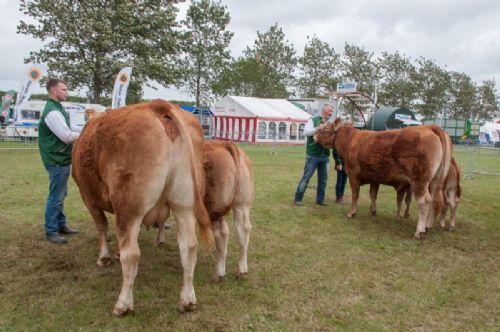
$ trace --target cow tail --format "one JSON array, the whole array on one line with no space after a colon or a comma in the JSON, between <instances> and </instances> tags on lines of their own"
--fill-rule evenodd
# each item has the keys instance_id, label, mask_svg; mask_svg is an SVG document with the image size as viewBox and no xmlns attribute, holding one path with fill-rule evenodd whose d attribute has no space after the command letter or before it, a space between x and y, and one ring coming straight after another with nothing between
<instances>
[{"instance_id":1,"label":"cow tail","mask_svg":"<svg viewBox=\"0 0 500 332\"><path fill-rule=\"evenodd\" d=\"M191 166L191 171L194 187L194 213L199 225L199 232L201 243L204 248L207 252L211 252L214 246L214 237L209 216L204 204L202 195L203 187L200 187L204 180L204 170L202 164L203 160L200 161L200 175L203 179L198 179L195 167L196 160L193 145L193 141L191 135L186 131L186 127L184 121L173 108L174 108L173 104L158 99L151 102L151 107L157 114L170 116L171 119L178 125L179 133L188 143L186 147L193 163ZM203 158L203 156L199 156L199 158Z\"/></svg>"},{"instance_id":2,"label":"cow tail","mask_svg":"<svg viewBox=\"0 0 500 332\"><path fill-rule=\"evenodd\" d=\"M443 157L439 167L435 175L435 184L434 207L434 215L436 216L440 214L445 204L444 199L444 192L443 194L445 180L448 174L451 162L451 155L452 149L451 140L448 134L442 129L438 126L434 125L431 125L430 128L439 138L441 143L443 153Z\"/></svg>"}]
</instances>

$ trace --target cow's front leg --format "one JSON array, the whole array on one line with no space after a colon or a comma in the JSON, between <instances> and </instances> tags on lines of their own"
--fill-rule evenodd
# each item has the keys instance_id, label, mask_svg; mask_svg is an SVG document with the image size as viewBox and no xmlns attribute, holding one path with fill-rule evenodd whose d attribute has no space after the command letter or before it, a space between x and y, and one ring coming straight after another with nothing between
<instances>
[{"instance_id":1,"label":"cow's front leg","mask_svg":"<svg viewBox=\"0 0 500 332\"><path fill-rule=\"evenodd\" d=\"M397 210L396 217L397 221L401 221L402 217L401 216L402 204L406 189L405 191L404 187L402 190L401 187L398 191L398 189L396 189L397 193Z\"/></svg>"},{"instance_id":2,"label":"cow's front leg","mask_svg":"<svg viewBox=\"0 0 500 332\"><path fill-rule=\"evenodd\" d=\"M377 215L376 204L377 196L379 188L380 185L377 183L371 183L370 185L370 189L369 191L371 203L370 208L370 212L372 216L376 216Z\"/></svg>"},{"instance_id":3,"label":"cow's front leg","mask_svg":"<svg viewBox=\"0 0 500 332\"><path fill-rule=\"evenodd\" d=\"M411 187L409 186L407 186L406 190L405 201L406 207L405 211L404 218L408 218L410 215L410 208L412 197Z\"/></svg>"},{"instance_id":4,"label":"cow's front leg","mask_svg":"<svg viewBox=\"0 0 500 332\"><path fill-rule=\"evenodd\" d=\"M158 228L158 233L155 241L155 245L159 247L164 245L165 243L165 225L170 213L170 209L168 206L166 209L167 213L166 214L166 218L162 221L157 222Z\"/></svg>"},{"instance_id":5,"label":"cow's front leg","mask_svg":"<svg viewBox=\"0 0 500 332\"><path fill-rule=\"evenodd\" d=\"M138 244L138 235L142 218L134 220L131 224L128 224L117 217L117 237L119 246L120 258L123 279L121 291L117 302L114 308L113 313L118 316L122 316L128 313L134 312L133 286L137 274L140 255L140 252Z\"/></svg>"},{"instance_id":6,"label":"cow's front leg","mask_svg":"<svg viewBox=\"0 0 500 332\"><path fill-rule=\"evenodd\" d=\"M183 284L180 295L179 310L182 312L190 311L194 309L197 303L193 284L194 271L197 259L197 241L195 231L195 226L196 220L192 210L190 211L182 210L180 211L172 209L177 223L177 239L181 258L181 262L183 269Z\"/></svg>"},{"instance_id":7,"label":"cow's front leg","mask_svg":"<svg viewBox=\"0 0 500 332\"><path fill-rule=\"evenodd\" d=\"M350 177L349 180L352 193L352 201L350 210L347 215L348 218L351 218L356 214L359 196L360 186L359 182L355 180Z\"/></svg>"}]
</instances>

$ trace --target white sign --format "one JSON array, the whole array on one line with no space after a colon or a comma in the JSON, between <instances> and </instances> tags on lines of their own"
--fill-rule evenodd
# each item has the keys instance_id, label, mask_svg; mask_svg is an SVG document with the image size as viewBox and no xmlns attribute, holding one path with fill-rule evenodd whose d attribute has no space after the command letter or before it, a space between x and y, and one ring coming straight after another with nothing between
<instances>
[{"instance_id":1,"label":"white sign","mask_svg":"<svg viewBox=\"0 0 500 332\"><path fill-rule=\"evenodd\" d=\"M132 72L132 67L124 67L118 74L115 83L112 96L112 109L117 108L126 105L126 99L127 89L129 85Z\"/></svg>"},{"instance_id":2,"label":"white sign","mask_svg":"<svg viewBox=\"0 0 500 332\"><path fill-rule=\"evenodd\" d=\"M396 112L395 117L395 119L402 120L410 120L413 118L409 115L405 114L397 114Z\"/></svg>"},{"instance_id":3,"label":"white sign","mask_svg":"<svg viewBox=\"0 0 500 332\"><path fill-rule=\"evenodd\" d=\"M357 83L355 82L343 82L341 83L337 83L337 92L339 93L343 93L356 92L357 90Z\"/></svg>"}]
</instances>

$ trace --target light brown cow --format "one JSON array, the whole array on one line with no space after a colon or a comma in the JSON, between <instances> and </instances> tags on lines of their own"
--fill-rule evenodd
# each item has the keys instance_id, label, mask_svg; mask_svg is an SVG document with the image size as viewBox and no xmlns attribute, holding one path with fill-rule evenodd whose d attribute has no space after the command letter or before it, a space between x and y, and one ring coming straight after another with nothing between
<instances>
[{"instance_id":1,"label":"light brown cow","mask_svg":"<svg viewBox=\"0 0 500 332\"><path fill-rule=\"evenodd\" d=\"M376 183L390 185L408 182L419 206L419 217L415 237L420 239L426 231L427 219L432 208L432 203L435 199L442 200L442 190L444 179L450 165L451 151L451 141L448 135L438 126L432 125L380 132L368 131L361 131L348 126L340 126L338 118L334 123L318 131L314 139L327 148L335 148L343 156L352 192L352 201L351 208L347 215L350 219L356 212L360 186L364 184Z\"/></svg>"},{"instance_id":2,"label":"light brown cow","mask_svg":"<svg viewBox=\"0 0 500 332\"><path fill-rule=\"evenodd\" d=\"M449 171L446 177L443 189L444 201L444 206L440 212L440 227L444 229L446 226L445 220L448 209L450 210L450 218L448 228L451 231L455 229L456 223L456 218L458 206L461 196L462 190L460 184L460 178L461 174L459 166L455 159L452 156ZM439 213L439 208L435 210Z\"/></svg>"},{"instance_id":3,"label":"light brown cow","mask_svg":"<svg viewBox=\"0 0 500 332\"><path fill-rule=\"evenodd\" d=\"M128 106L108 111L88 122L75 145L73 152L73 176L79 187L82 198L93 218L98 231L99 249L98 266L105 266L111 263L107 240L107 221L104 210L114 214L123 279L121 291L113 313L119 316L134 311L133 286L138 269L140 253L137 239L141 224L148 225L165 218L171 208L178 224L177 236L184 276L179 305L181 311L191 310L197 302L192 282L197 257L196 220L199 224L201 241L209 247L214 243L208 215L203 203L203 185L204 171L202 166L203 140L201 127L195 117L172 104L161 100L151 102Z\"/></svg>"},{"instance_id":4,"label":"light brown cow","mask_svg":"<svg viewBox=\"0 0 500 332\"><path fill-rule=\"evenodd\" d=\"M451 162L448 173L443 184L443 190L444 204L442 207L437 200L435 203L434 217L439 216L440 226L442 229L446 228L446 224L445 220L448 209L450 210L450 218L448 228L451 231L455 229L457 208L461 197L460 174L460 169L458 164L455 159L451 156ZM412 198L410 185L402 183L400 187L395 186L395 190L397 191L397 219L401 221L401 209L403 198L404 196L406 207L404 218L409 217L409 210ZM376 200L379 187L379 184L372 183L370 186L370 195L371 203L370 210L372 215L376 215ZM433 220L432 218L428 218L427 228L431 228Z\"/></svg>"},{"instance_id":5,"label":"light brown cow","mask_svg":"<svg viewBox=\"0 0 500 332\"><path fill-rule=\"evenodd\" d=\"M231 142L214 141L204 143L205 155L205 189L204 202L209 214L215 238L217 259L215 278L220 281L226 274L225 264L227 253L229 230L225 218L231 209L233 210L235 227L237 231L240 251L238 275L243 276L248 272L247 253L251 229L250 212L254 196L253 176L251 162L245 153ZM156 244L162 244L165 240L163 222L159 222L159 230Z\"/></svg>"}]
</instances>

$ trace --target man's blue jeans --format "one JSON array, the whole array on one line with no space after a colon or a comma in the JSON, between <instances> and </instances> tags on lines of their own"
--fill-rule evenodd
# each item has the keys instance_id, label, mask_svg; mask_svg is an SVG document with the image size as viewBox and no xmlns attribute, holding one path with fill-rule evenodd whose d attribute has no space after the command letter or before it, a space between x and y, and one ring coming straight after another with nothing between
<instances>
[{"instance_id":1,"label":"man's blue jeans","mask_svg":"<svg viewBox=\"0 0 500 332\"><path fill-rule=\"evenodd\" d=\"M318 180L316 198L316 203L323 203L325 198L325 193L327 182L328 176L329 160L329 156L317 157L307 155L304 169L304 173L298 185L295 195L295 202L301 202L310 179L313 175L317 168L317 176Z\"/></svg>"},{"instance_id":2,"label":"man's blue jeans","mask_svg":"<svg viewBox=\"0 0 500 332\"><path fill-rule=\"evenodd\" d=\"M343 170L341 171L337 171L337 176L336 189L335 187L336 192L336 196L339 197L344 196L344 193L347 180L347 173Z\"/></svg>"},{"instance_id":3,"label":"man's blue jeans","mask_svg":"<svg viewBox=\"0 0 500 332\"><path fill-rule=\"evenodd\" d=\"M45 212L45 228L46 234L57 234L60 228L66 224L66 217L63 212L64 204L64 200L67 194L67 184L70 171L70 165L64 166L45 166L48 172L50 181L49 192Z\"/></svg>"}]
</instances>

